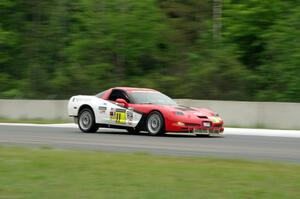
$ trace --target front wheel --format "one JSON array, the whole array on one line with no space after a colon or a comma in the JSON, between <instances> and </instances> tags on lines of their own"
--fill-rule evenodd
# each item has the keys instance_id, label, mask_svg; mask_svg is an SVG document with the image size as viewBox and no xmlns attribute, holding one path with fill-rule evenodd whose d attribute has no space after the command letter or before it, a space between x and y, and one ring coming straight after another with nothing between
<instances>
[{"instance_id":1,"label":"front wheel","mask_svg":"<svg viewBox=\"0 0 300 199\"><path fill-rule=\"evenodd\" d=\"M146 122L146 128L150 136L151 135L159 135L164 133L165 132L164 125L164 119L160 112L156 111L152 111L148 116Z\"/></svg>"},{"instance_id":2,"label":"front wheel","mask_svg":"<svg viewBox=\"0 0 300 199\"><path fill-rule=\"evenodd\" d=\"M88 108L84 108L84 109L80 111L78 118L78 125L81 131L87 133L93 133L97 131L99 127L97 125L95 122L95 118L94 114L92 110Z\"/></svg>"}]
</instances>

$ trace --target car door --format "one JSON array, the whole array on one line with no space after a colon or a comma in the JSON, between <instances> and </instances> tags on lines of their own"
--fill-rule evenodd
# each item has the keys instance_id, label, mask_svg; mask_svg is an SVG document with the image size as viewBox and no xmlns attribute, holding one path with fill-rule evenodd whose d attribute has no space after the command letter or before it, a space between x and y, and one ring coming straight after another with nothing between
<instances>
[{"instance_id":1,"label":"car door","mask_svg":"<svg viewBox=\"0 0 300 199\"><path fill-rule=\"evenodd\" d=\"M128 103L130 104L130 100L129 99L126 95L124 91L117 89L113 89L111 93L108 98L108 100L114 104L115 106L112 107L110 111L110 124L115 125L123 126L134 127L137 125L140 120L142 116L143 115L139 113L134 111L131 107L126 108L116 104L115 101L118 99L123 99Z\"/></svg>"}]
</instances>

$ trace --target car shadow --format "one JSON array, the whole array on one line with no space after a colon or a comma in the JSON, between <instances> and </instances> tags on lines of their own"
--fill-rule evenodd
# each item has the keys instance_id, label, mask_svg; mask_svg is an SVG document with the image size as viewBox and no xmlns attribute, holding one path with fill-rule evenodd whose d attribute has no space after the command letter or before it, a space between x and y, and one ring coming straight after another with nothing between
<instances>
[{"instance_id":1,"label":"car shadow","mask_svg":"<svg viewBox=\"0 0 300 199\"><path fill-rule=\"evenodd\" d=\"M211 139L224 138L224 136L223 135L215 136L203 135L183 134L177 133L179 134L173 133L166 133L162 135L155 136L151 136L146 132L142 132L134 134L130 133L126 131L114 130L115 131L107 130L99 130L95 133L90 133L93 134L99 134L116 135L122 135L135 136L152 137L160 137L177 138L203 138L201 139L207 138ZM77 131L80 132L82 131ZM88 132L87 134L89 134Z\"/></svg>"}]
</instances>

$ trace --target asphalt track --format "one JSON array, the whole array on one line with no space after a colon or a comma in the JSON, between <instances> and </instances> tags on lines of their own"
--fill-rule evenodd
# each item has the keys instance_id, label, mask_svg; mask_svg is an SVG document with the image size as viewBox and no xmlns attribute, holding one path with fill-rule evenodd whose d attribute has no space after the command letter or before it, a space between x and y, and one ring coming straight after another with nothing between
<instances>
[{"instance_id":1,"label":"asphalt track","mask_svg":"<svg viewBox=\"0 0 300 199\"><path fill-rule=\"evenodd\" d=\"M82 133L73 125L56 125L6 124L0 124L0 145L34 146L35 147L45 146L57 148L66 148L126 152L139 152L155 154L182 156L201 156L244 159L267 160L283 161L300 163L300 131L257 130L229 129L225 129L225 134L221 137L198 137L186 135L166 135L158 137L149 136L145 134L133 135L129 134L125 131L110 129L100 129L97 133L89 134Z\"/></svg>"}]
</instances>

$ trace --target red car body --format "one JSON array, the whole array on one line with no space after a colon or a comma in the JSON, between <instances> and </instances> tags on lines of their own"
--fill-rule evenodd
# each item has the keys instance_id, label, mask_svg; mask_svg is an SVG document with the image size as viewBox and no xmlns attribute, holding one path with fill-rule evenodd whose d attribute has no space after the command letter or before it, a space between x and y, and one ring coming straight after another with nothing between
<instances>
[{"instance_id":1,"label":"red car body","mask_svg":"<svg viewBox=\"0 0 300 199\"><path fill-rule=\"evenodd\" d=\"M211 110L204 108L199 108L189 107L178 105L170 105L148 104L143 104L129 103L125 105L130 107L146 116L153 111L157 111L161 113L164 119L165 127L164 127L166 132L184 132L188 133L199 132L207 132L207 134L216 133L220 134L224 131L223 122L219 115L215 114ZM114 101L109 99L110 94L114 90L118 90L122 91L126 94L129 95L134 92L159 92L152 89L143 88L121 87L116 87L107 90L102 93L100 97L105 100ZM210 126L204 125L210 123ZM146 126L141 124L140 126Z\"/></svg>"}]
</instances>

